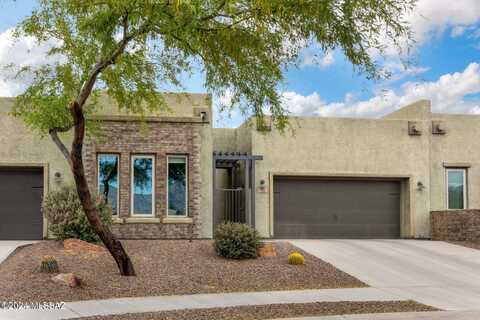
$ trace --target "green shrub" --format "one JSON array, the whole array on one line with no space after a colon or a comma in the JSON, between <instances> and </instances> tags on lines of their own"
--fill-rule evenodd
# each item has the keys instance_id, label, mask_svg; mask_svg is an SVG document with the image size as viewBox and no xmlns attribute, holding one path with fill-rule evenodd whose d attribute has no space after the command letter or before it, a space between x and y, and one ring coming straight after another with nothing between
<instances>
[{"instance_id":1,"label":"green shrub","mask_svg":"<svg viewBox=\"0 0 480 320\"><path fill-rule=\"evenodd\" d=\"M261 246L260 237L257 231L245 224L235 223L223 223L216 228L215 235L215 240L214 244L215 250L219 256L231 259L242 259L257 258L260 245Z\"/></svg>"},{"instance_id":2,"label":"green shrub","mask_svg":"<svg viewBox=\"0 0 480 320\"><path fill-rule=\"evenodd\" d=\"M61 189L49 192L42 202L42 211L44 215L48 220L49 229L56 238L63 240L70 238L80 239L89 242L99 242L100 239L91 227L83 210L75 188L70 186L64 186ZM112 208L103 201L98 201L94 199L101 219L106 226L110 226L112 222Z\"/></svg>"}]
</instances>

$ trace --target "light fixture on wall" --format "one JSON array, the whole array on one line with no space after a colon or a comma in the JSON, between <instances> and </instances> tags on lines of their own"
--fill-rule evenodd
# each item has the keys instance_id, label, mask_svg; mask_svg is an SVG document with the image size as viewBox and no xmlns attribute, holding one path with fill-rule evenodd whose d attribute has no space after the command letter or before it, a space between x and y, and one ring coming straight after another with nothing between
<instances>
[{"instance_id":1,"label":"light fixture on wall","mask_svg":"<svg viewBox=\"0 0 480 320\"><path fill-rule=\"evenodd\" d=\"M419 181L418 183L417 181L417 190L419 191L423 191L424 188L425 190L425 187L423 183Z\"/></svg>"},{"instance_id":2,"label":"light fixture on wall","mask_svg":"<svg viewBox=\"0 0 480 320\"><path fill-rule=\"evenodd\" d=\"M262 193L264 193L268 192L268 187L267 189L266 183L264 179L261 179L259 182L260 185L257 188L257 192Z\"/></svg>"},{"instance_id":3,"label":"light fixture on wall","mask_svg":"<svg viewBox=\"0 0 480 320\"><path fill-rule=\"evenodd\" d=\"M62 181L62 176L60 172L55 172L54 177L54 181L56 184L60 184Z\"/></svg>"}]
</instances>

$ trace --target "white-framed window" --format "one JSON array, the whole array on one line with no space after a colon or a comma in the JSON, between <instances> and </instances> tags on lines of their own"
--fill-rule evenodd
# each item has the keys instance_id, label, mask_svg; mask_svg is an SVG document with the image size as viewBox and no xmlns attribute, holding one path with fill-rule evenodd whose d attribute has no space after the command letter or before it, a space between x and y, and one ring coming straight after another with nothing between
<instances>
[{"instance_id":1,"label":"white-framed window","mask_svg":"<svg viewBox=\"0 0 480 320\"><path fill-rule=\"evenodd\" d=\"M446 170L446 191L447 209L463 209L467 208L467 173L466 169L462 168L450 168Z\"/></svg>"},{"instance_id":2,"label":"white-framed window","mask_svg":"<svg viewBox=\"0 0 480 320\"><path fill-rule=\"evenodd\" d=\"M174 217L184 217L188 216L188 157L184 155L168 155L167 158L167 216Z\"/></svg>"},{"instance_id":3,"label":"white-framed window","mask_svg":"<svg viewBox=\"0 0 480 320\"><path fill-rule=\"evenodd\" d=\"M119 172L119 154L114 154L102 153L97 155L97 176L98 194L103 196L106 202L112 207L112 212L114 216L118 215L119 211L119 192L120 180L118 172Z\"/></svg>"},{"instance_id":4,"label":"white-framed window","mask_svg":"<svg viewBox=\"0 0 480 320\"><path fill-rule=\"evenodd\" d=\"M131 158L131 216L155 216L155 156L151 155L133 155Z\"/></svg>"}]
</instances>

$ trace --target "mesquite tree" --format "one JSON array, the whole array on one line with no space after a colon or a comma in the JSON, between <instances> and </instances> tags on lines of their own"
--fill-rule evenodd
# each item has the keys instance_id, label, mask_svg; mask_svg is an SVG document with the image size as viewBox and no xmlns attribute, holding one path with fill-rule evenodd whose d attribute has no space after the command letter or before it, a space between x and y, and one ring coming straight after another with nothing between
<instances>
[{"instance_id":1,"label":"mesquite tree","mask_svg":"<svg viewBox=\"0 0 480 320\"><path fill-rule=\"evenodd\" d=\"M115 100L119 108L138 113L166 107L159 89L164 85L181 85L180 76L200 66L204 78L204 88L215 95L229 94L231 98L227 108L238 107L246 114L255 115L260 125L264 123L264 112L268 113L275 127L282 131L289 123L281 103L279 87L283 79L283 72L289 63L296 63L301 49L315 43L325 52L339 49L357 70L376 79L381 73L371 54L372 49L381 53L386 42L390 45L398 45L398 39L409 39L409 29L402 17L414 7L414 0L39 0L37 8L16 27L16 36L32 36L40 42L54 43L48 55L59 59L49 59L44 65L24 66L18 70L18 77L24 76L29 80L27 89L18 96L13 113L41 135L50 135L69 163L83 208L90 223L114 258L122 275L135 275L134 268L125 250L109 229L101 223L85 175L82 152L85 133L91 131L89 115L102 106L97 103L98 92L104 91ZM73 141L69 149L63 141L61 133L73 131Z\"/></svg>"}]
</instances>

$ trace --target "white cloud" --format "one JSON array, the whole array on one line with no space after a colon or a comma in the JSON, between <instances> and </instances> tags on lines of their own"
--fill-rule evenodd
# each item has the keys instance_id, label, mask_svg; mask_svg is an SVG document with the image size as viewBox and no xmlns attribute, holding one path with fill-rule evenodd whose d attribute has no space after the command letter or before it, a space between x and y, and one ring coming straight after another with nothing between
<instances>
[{"instance_id":1,"label":"white cloud","mask_svg":"<svg viewBox=\"0 0 480 320\"><path fill-rule=\"evenodd\" d=\"M3 67L10 64L13 64L20 67L25 66L30 66L34 67L53 62L59 61L59 57L47 57L47 53L55 44L55 40L50 40L46 42L39 44L31 37L22 37L16 40L13 38L13 28L12 28L0 33L0 96L14 96L20 94L27 84L24 81L12 79L13 74L4 70Z\"/></svg>"},{"instance_id":2,"label":"white cloud","mask_svg":"<svg viewBox=\"0 0 480 320\"><path fill-rule=\"evenodd\" d=\"M459 36L465 31L467 26L471 26L480 23L480 1L476 0L419 0L413 14L406 19L411 23L413 32L414 32L416 41L420 44L427 42L433 37L441 36L448 28L452 28L451 36Z\"/></svg>"},{"instance_id":3,"label":"white cloud","mask_svg":"<svg viewBox=\"0 0 480 320\"><path fill-rule=\"evenodd\" d=\"M408 77L412 77L417 76L426 72L431 69L428 67L424 67L412 65L407 65L398 61L392 60L386 61L383 66L384 70L390 73L391 77L388 81L397 81L403 78Z\"/></svg>"},{"instance_id":4,"label":"white cloud","mask_svg":"<svg viewBox=\"0 0 480 320\"><path fill-rule=\"evenodd\" d=\"M472 37L480 33L480 0L418 0L415 9L405 16L405 22L410 25L413 36L414 43L411 43L410 52L407 48L407 43L406 39L396 39L402 49L401 55L405 56L406 53L411 52L415 53L420 45L424 45L442 36L446 31L450 30L450 37L458 37L462 35L466 35ZM399 51L385 34L381 40L385 47L385 55L387 59L398 59ZM369 51L373 58L379 59L379 52L373 49Z\"/></svg>"},{"instance_id":5,"label":"white cloud","mask_svg":"<svg viewBox=\"0 0 480 320\"><path fill-rule=\"evenodd\" d=\"M347 94L344 101L328 103L321 99L320 95L315 92L306 96L301 95L295 92L283 92L283 101L286 108L294 115L357 117L376 117L384 115L417 100L428 99L432 101L432 109L436 112L465 113L480 113L480 101L471 101L465 100L466 95L480 94L480 65L476 63L470 63L463 72L442 75L437 81L427 82L407 82L401 86L400 90L387 89L378 92L370 99L362 101L357 101L353 99L351 94Z\"/></svg>"},{"instance_id":6,"label":"white cloud","mask_svg":"<svg viewBox=\"0 0 480 320\"><path fill-rule=\"evenodd\" d=\"M302 68L304 67L315 66L321 68L325 68L331 65L335 62L334 52L330 51L325 54L324 55L319 57L319 55L312 50L308 49L303 53L303 55L301 58L300 65L298 65Z\"/></svg>"},{"instance_id":7,"label":"white cloud","mask_svg":"<svg viewBox=\"0 0 480 320\"><path fill-rule=\"evenodd\" d=\"M451 32L450 34L453 38L458 37L464 34L464 33L466 29L464 26L457 26L453 27Z\"/></svg>"}]
</instances>

